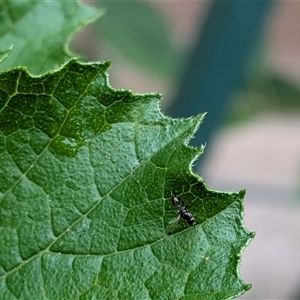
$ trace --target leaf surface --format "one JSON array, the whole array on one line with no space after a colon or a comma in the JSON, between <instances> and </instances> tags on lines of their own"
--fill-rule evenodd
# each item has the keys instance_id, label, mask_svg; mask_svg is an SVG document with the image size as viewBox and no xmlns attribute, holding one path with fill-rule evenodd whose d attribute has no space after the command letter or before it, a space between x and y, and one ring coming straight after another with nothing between
<instances>
[{"instance_id":1,"label":"leaf surface","mask_svg":"<svg viewBox=\"0 0 300 300\"><path fill-rule=\"evenodd\" d=\"M238 271L242 251L253 236L245 228L243 222L243 205L244 191L225 193L209 190L201 178L191 172L190 166L203 150L186 146L202 120L203 116L186 119L174 119L161 115L158 104L159 94L140 95L124 90L116 90L109 86L107 74L109 63L82 64L73 59L59 70L39 77L33 77L22 67L0 74L0 299L223 299L232 298L245 292L250 287L241 280ZM165 232L169 222L176 214L170 200L170 191L182 198L198 224L191 227L181 219L172 236Z\"/></svg>"},{"instance_id":2,"label":"leaf surface","mask_svg":"<svg viewBox=\"0 0 300 300\"><path fill-rule=\"evenodd\" d=\"M4 62L0 63L0 70L4 70L19 66L26 66L32 74L40 74L57 67L68 60L71 55L67 48L67 44L71 36L82 27L99 17L103 11L84 5L78 3L77 0L61 1L48 1L44 0L30 1L15 1L8 0L0 2L0 32L1 46L0 51L4 51L13 45L13 50Z\"/></svg>"}]
</instances>

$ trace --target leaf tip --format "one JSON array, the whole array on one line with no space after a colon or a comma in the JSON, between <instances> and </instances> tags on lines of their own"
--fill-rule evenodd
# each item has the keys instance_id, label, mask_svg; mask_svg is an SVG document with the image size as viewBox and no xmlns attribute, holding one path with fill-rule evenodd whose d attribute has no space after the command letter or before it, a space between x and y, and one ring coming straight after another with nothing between
<instances>
[{"instance_id":1,"label":"leaf tip","mask_svg":"<svg viewBox=\"0 0 300 300\"><path fill-rule=\"evenodd\" d=\"M246 189L242 189L244 190L241 190L238 192L241 197L244 198L246 194Z\"/></svg>"},{"instance_id":2,"label":"leaf tip","mask_svg":"<svg viewBox=\"0 0 300 300\"><path fill-rule=\"evenodd\" d=\"M252 288L252 284L244 284L244 288L245 292L248 291Z\"/></svg>"}]
</instances>

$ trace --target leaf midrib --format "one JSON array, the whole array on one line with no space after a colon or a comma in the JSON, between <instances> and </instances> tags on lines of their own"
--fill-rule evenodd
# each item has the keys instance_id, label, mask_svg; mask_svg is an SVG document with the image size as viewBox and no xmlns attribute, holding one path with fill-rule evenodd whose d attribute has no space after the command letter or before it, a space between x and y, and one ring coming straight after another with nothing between
<instances>
[{"instance_id":1,"label":"leaf midrib","mask_svg":"<svg viewBox=\"0 0 300 300\"><path fill-rule=\"evenodd\" d=\"M174 141L170 140L169 142L164 145L164 147L159 149L155 152L149 157L140 163L136 168L131 171L117 184L105 195L101 197L98 191L99 196L101 199L84 214L80 217L74 222L51 242L47 247L31 257L24 261L19 265L0 277L0 279L4 279L9 275L18 270L25 265L36 258L47 252L51 252L49 250L53 244L54 244L72 228L79 222L95 209L101 202L101 200L108 196L127 179L139 168L144 166L144 164L148 163L155 154L161 151L171 143ZM103 258L107 256L112 255L126 251L132 251L132 249L127 249L125 250L119 251L105 255L102 255ZM166 238L165 237L161 239L149 244L135 248L133 249L143 248L141 247L146 247L160 241ZM39 157L35 162L35 164L42 155L48 148L51 143L51 140L43 151ZM188 128L179 134L176 138L180 137L181 135L185 135L186 131L190 130L189 126ZM31 168L29 168L19 180L14 185L10 190L26 175ZM198 123L202 122L199 118ZM65 118L64 122L67 119Z\"/></svg>"},{"instance_id":2,"label":"leaf midrib","mask_svg":"<svg viewBox=\"0 0 300 300\"><path fill-rule=\"evenodd\" d=\"M25 265L33 260L38 257L46 253L53 253L57 254L57 252L53 252L49 250L53 244L54 244L74 226L85 217L98 206L101 202L101 200L108 196L112 192L132 174L131 172L119 183L108 193L99 200L87 213L83 215L78 219L55 239L43 250L34 255L16 267L9 271L7 273L0 277L0 280L5 279L11 274L20 269ZM160 242L171 237L167 235L162 238L148 244L131 249L127 249L107 254L100 255L94 254L73 254L63 253L63 255L77 257L99 257L99 256L103 258L112 256L117 254L124 253L135 250L150 247ZM238 198L227 206L216 214L209 218L208 218L202 223L198 225L202 227L205 223L212 219L217 217L221 213L229 208L239 200ZM189 227L180 232L174 233L171 238L172 238L181 233L192 229ZM135 171L145 163L149 160L145 161L134 170ZM203 231L206 236L206 233L203 229Z\"/></svg>"}]
</instances>

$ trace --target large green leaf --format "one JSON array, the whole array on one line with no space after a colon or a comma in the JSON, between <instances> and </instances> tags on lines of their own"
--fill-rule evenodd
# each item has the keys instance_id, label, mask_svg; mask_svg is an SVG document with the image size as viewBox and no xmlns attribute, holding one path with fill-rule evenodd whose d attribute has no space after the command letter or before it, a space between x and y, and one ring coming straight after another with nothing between
<instances>
[{"instance_id":1,"label":"large green leaf","mask_svg":"<svg viewBox=\"0 0 300 300\"><path fill-rule=\"evenodd\" d=\"M191 164L203 150L186 146L202 120L202 116L186 119L171 119L160 114L157 94L137 95L125 90L115 90L109 86L106 72L110 63L82 64L73 59L59 70L40 77L31 77L25 69L19 68L0 74L0 288L0 299L205 299L221 299L232 298L245 292L250 286L243 283L238 272L242 251L253 235L246 230L243 224L243 205L244 191L225 193L209 190L197 175L191 173ZM196 219L197 225L191 227L182 219L171 237L166 232L168 224L176 214L170 200L170 191L183 198Z\"/></svg>"},{"instance_id":2,"label":"large green leaf","mask_svg":"<svg viewBox=\"0 0 300 300\"><path fill-rule=\"evenodd\" d=\"M27 1L18 1L6 0L0 2L0 33L1 45L0 51L5 51L13 44L13 51L5 61L0 64L0 70L4 70L18 66L26 66L31 73L38 74L45 72L58 66L70 58L70 54L67 48L67 43L71 35L80 28L100 16L102 12L91 7L79 4L77 0L61 1L49 1L45 0Z\"/></svg>"}]
</instances>

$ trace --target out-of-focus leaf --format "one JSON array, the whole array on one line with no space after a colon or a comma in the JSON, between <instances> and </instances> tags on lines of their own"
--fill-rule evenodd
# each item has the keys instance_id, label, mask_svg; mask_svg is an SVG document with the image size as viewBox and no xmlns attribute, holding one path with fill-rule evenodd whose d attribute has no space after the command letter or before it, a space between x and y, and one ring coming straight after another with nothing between
<instances>
[{"instance_id":1,"label":"out-of-focus leaf","mask_svg":"<svg viewBox=\"0 0 300 300\"><path fill-rule=\"evenodd\" d=\"M8 56L11 52L13 48L13 46L11 46L8 50L0 51L0 63L8 57Z\"/></svg>"},{"instance_id":2,"label":"out-of-focus leaf","mask_svg":"<svg viewBox=\"0 0 300 300\"><path fill-rule=\"evenodd\" d=\"M32 74L39 74L59 66L71 57L67 47L68 42L72 34L83 26L99 17L103 12L96 9L85 5L79 4L76 0L62 1L48 1L44 0L30 1L17 1L7 0L0 2L0 28L1 50L3 51L13 44L13 50L7 59L0 64L0 70L5 70L17 66L26 66Z\"/></svg>"},{"instance_id":3,"label":"out-of-focus leaf","mask_svg":"<svg viewBox=\"0 0 300 300\"><path fill-rule=\"evenodd\" d=\"M106 14L97 22L97 26L100 40L104 39L109 43L122 55L128 59L132 63L140 66L144 69L162 76L172 76L174 71L178 67L179 55L179 50L172 41L171 36L171 30L167 25L167 23L158 10L155 9L153 5L145 2L134 2L128 1L124 2L105 1L99 2L101 6L106 8Z\"/></svg>"}]
</instances>

